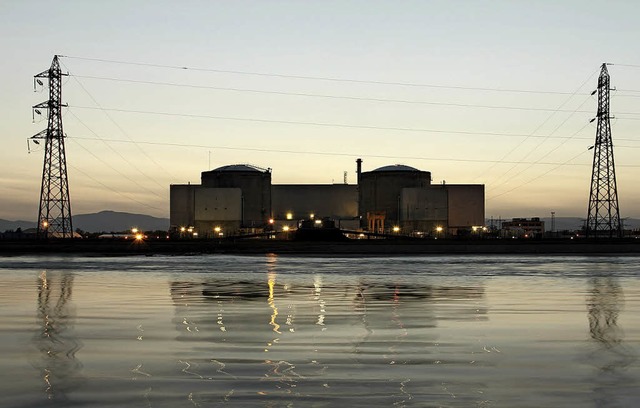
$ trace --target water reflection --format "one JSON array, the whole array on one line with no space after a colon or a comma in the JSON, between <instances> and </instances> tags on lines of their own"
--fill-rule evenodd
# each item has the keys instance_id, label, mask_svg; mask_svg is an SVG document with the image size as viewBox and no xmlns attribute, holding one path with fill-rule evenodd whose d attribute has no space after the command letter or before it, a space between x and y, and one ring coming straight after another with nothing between
<instances>
[{"instance_id":1,"label":"water reflection","mask_svg":"<svg viewBox=\"0 0 640 408\"><path fill-rule=\"evenodd\" d=\"M68 393L81 385L80 374L82 365L75 355L83 345L74 334L73 323L75 316L75 310L71 303L72 290L74 277L72 273L63 273L59 276L44 271L38 276L37 287L38 292L37 301L37 319L39 328L31 341L38 352L34 358L32 364L40 373L47 398L65 402L68 398Z\"/></svg>"},{"instance_id":2,"label":"water reflection","mask_svg":"<svg viewBox=\"0 0 640 408\"><path fill-rule=\"evenodd\" d=\"M589 290L587 298L587 306L590 337L594 340L596 348L589 354L589 362L599 370L594 381L597 406L618 406L621 391L628 387L634 387L632 378L628 376L626 369L637 360L637 354L623 342L624 333L618 322L618 317L624 306L624 296L622 288L617 279L612 277L596 277L589 280Z\"/></svg>"},{"instance_id":3,"label":"water reflection","mask_svg":"<svg viewBox=\"0 0 640 408\"><path fill-rule=\"evenodd\" d=\"M268 305L271 310L269 325L272 326L272 331L278 335L283 334L279 331L280 325L276 321L278 314L278 309L275 303L274 292L276 281L276 270L275 272L276 255L271 254L267 256L267 282L269 295L267 301ZM268 352L270 347L280 339L276 336L268 342L264 351Z\"/></svg>"},{"instance_id":4,"label":"water reflection","mask_svg":"<svg viewBox=\"0 0 640 408\"><path fill-rule=\"evenodd\" d=\"M422 307L420 318L424 327L436 327L438 318L432 311L435 306L445 306L439 318L449 320L483 320L487 318L487 308L484 304L484 288L471 286L406 285L371 282L361 279L351 282L335 282L324 285L322 275L314 275L308 284L297 279L291 283L280 283L278 275L273 271L267 274L266 281L234 281L222 278L199 281L170 281L170 294L179 317L178 331L196 332L201 330L202 323L194 317L204 312L208 313L213 309L201 307L212 300L216 304L214 320L220 331L227 332L233 328L232 316L225 315L229 310L228 306L251 309L260 312L249 315L234 313L238 321L259 320L258 315L266 313L268 317L265 322L270 332L279 335L283 335L283 325L287 326L286 332L296 333L295 322L300 322L301 316L296 315L301 308L305 319L313 317L313 324L324 332L331 323L336 323L346 314L360 317L363 326L367 327L367 314L391 313L390 321L399 328L403 327L402 310ZM284 323L281 310L285 308L287 313ZM256 332L263 324L253 325ZM207 315L204 320L212 321ZM453 303L456 307L446 307Z\"/></svg>"},{"instance_id":5,"label":"water reflection","mask_svg":"<svg viewBox=\"0 0 640 408\"><path fill-rule=\"evenodd\" d=\"M622 308L624 301L622 289L618 282L614 279L610 277L599 277L590 279L590 294L587 300L589 327L591 338L601 344L604 349L613 349L622 342L623 337L623 333L617 322L619 314Z\"/></svg>"},{"instance_id":6,"label":"water reflection","mask_svg":"<svg viewBox=\"0 0 640 408\"><path fill-rule=\"evenodd\" d=\"M275 256L268 256L262 273L238 279L223 274L194 276L192 281L178 280L170 282L170 292L175 308L176 341L191 345L176 355L185 375L208 382L208 388L185 390L192 402L213 401L223 402L237 398L269 402L275 397L296 397L353 395L375 383L372 395L385 395L385 403L401 405L410 403L421 383L410 375L418 365L473 365L466 355L439 348L437 327L442 324L445 328L488 319L484 287L450 280L426 282L424 278L410 279L400 276L396 279L383 279L373 276L355 276L323 274L321 268L297 274L288 271Z\"/></svg>"}]
</instances>

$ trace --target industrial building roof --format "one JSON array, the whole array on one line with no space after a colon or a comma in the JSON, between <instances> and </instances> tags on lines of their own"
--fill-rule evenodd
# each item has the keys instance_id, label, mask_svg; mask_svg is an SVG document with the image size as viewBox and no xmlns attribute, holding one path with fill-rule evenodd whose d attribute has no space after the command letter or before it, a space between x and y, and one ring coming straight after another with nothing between
<instances>
[{"instance_id":1,"label":"industrial building roof","mask_svg":"<svg viewBox=\"0 0 640 408\"><path fill-rule=\"evenodd\" d=\"M224 172L228 171L255 172L259 172L263 173L268 171L259 167L248 164L234 164L232 165L228 165L217 168L211 171Z\"/></svg>"},{"instance_id":2,"label":"industrial building roof","mask_svg":"<svg viewBox=\"0 0 640 408\"><path fill-rule=\"evenodd\" d=\"M389 165L378 168L372 171L375 171L373 172L394 171L419 171L419 170L410 166L400 164L396 164L394 165Z\"/></svg>"}]
</instances>

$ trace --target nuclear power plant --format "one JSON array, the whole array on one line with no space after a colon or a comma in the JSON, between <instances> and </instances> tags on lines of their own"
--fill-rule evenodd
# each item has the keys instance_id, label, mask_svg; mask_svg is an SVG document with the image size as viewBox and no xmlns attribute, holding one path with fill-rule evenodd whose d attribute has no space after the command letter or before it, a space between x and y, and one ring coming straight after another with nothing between
<instances>
[{"instance_id":1,"label":"nuclear power plant","mask_svg":"<svg viewBox=\"0 0 640 408\"><path fill-rule=\"evenodd\" d=\"M271 170L245 164L229 165L201 173L201 184L170 185L170 224L173 232L192 235L203 238L208 237L259 234L266 231L287 231L296 229L303 220L315 220L318 224L328 221L343 230L373 234L397 234L430 237L454 236L474 231L484 226L485 214L484 184L432 184L431 172L399 164L380 167L371 171L362 171L362 159L357 159L357 184L272 184Z\"/></svg>"}]
</instances>

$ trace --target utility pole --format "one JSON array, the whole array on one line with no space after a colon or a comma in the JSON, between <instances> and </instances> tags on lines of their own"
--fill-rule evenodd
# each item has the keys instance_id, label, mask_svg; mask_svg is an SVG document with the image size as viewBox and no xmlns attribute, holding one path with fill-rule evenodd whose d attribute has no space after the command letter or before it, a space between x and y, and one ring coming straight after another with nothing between
<instances>
[{"instance_id":1,"label":"utility pole","mask_svg":"<svg viewBox=\"0 0 640 408\"><path fill-rule=\"evenodd\" d=\"M38 238L73 238L73 233L67 173L66 158L62 120L62 108L68 106L62 103L62 77L68 75L61 72L57 54L53 59L50 69L34 76L34 86L43 84L40 78L47 78L49 82L49 100L33 106L34 111L40 115L39 109L48 109L48 125L46 129L31 137L36 144L39 139L45 140L45 149L37 229Z\"/></svg>"}]
</instances>

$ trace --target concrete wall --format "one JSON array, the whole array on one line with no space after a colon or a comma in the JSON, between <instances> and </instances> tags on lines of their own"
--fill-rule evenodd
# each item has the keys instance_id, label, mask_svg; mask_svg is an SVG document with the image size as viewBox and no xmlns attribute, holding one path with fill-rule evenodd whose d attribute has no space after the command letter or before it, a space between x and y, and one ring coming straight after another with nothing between
<instances>
[{"instance_id":1,"label":"concrete wall","mask_svg":"<svg viewBox=\"0 0 640 408\"><path fill-rule=\"evenodd\" d=\"M242 221L242 192L240 188L214 188L200 187L195 190L195 219L199 221Z\"/></svg>"},{"instance_id":2,"label":"concrete wall","mask_svg":"<svg viewBox=\"0 0 640 408\"><path fill-rule=\"evenodd\" d=\"M216 237L220 233L224 235L233 235L237 234L241 226L242 214L242 190L239 188L221 188L199 187L195 193L195 216L196 220L195 225L200 237ZM221 228L220 232L215 232L214 228Z\"/></svg>"},{"instance_id":3,"label":"concrete wall","mask_svg":"<svg viewBox=\"0 0 640 408\"><path fill-rule=\"evenodd\" d=\"M183 226L186 227L195 225L195 188L200 186L194 185L170 185L170 229L178 229Z\"/></svg>"},{"instance_id":4,"label":"concrete wall","mask_svg":"<svg viewBox=\"0 0 640 408\"><path fill-rule=\"evenodd\" d=\"M475 226L483 226L485 223L485 198L484 185L471 184L465 185L455 185L451 184L445 186L448 192L448 200L449 208L448 213L449 229L468 228Z\"/></svg>"},{"instance_id":5,"label":"concrete wall","mask_svg":"<svg viewBox=\"0 0 640 408\"><path fill-rule=\"evenodd\" d=\"M403 233L410 233L419 231L427 235L436 235L436 229L438 226L446 228L448 221L448 192L444 189L438 186L427 188L403 188L401 191L401 219L400 226Z\"/></svg>"},{"instance_id":6,"label":"concrete wall","mask_svg":"<svg viewBox=\"0 0 640 408\"><path fill-rule=\"evenodd\" d=\"M241 224L242 210L241 190L237 188L210 188L197 185L170 185L170 228L179 231L181 227L193 227L200 237L212 236L214 227L222 227L229 232L238 230Z\"/></svg>"},{"instance_id":7,"label":"concrete wall","mask_svg":"<svg viewBox=\"0 0 640 408\"><path fill-rule=\"evenodd\" d=\"M448 218L448 194L447 190L439 187L433 187L429 188L403 188L401 191L401 220L436 221L446 222Z\"/></svg>"},{"instance_id":8,"label":"concrete wall","mask_svg":"<svg viewBox=\"0 0 640 408\"><path fill-rule=\"evenodd\" d=\"M357 217L357 185L334 184L332 185L272 185L272 201L273 215L275 219L286 219L286 213L291 212L294 220L307 218L313 213L317 218L328 217L336 220L353 218Z\"/></svg>"},{"instance_id":9,"label":"concrete wall","mask_svg":"<svg viewBox=\"0 0 640 408\"><path fill-rule=\"evenodd\" d=\"M243 226L248 227L266 225L271 215L271 173L258 171L217 171L202 172L201 177L203 187L228 188L240 188L242 191L243 205L244 211Z\"/></svg>"},{"instance_id":10,"label":"concrete wall","mask_svg":"<svg viewBox=\"0 0 640 408\"><path fill-rule=\"evenodd\" d=\"M374 171L361 173L361 179L359 191L359 210L362 217L361 226L366 228L367 224L366 213L384 211L386 215L385 222L385 229L390 229L399 223L400 219L399 207L401 207L401 190L404 188L422 188L429 187L431 178L431 173L422 171Z\"/></svg>"}]
</instances>

